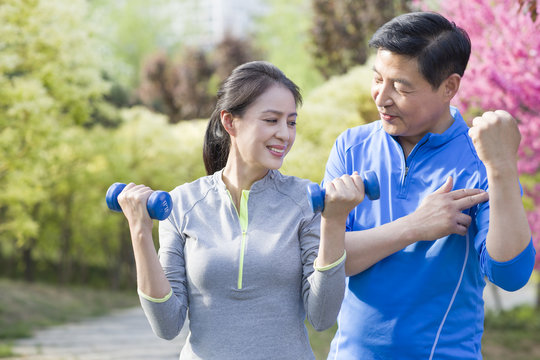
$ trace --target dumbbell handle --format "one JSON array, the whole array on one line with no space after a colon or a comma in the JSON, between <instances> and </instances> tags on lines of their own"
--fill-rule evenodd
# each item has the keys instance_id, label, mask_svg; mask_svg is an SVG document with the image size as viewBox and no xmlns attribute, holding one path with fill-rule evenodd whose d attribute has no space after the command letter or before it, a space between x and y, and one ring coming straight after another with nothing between
<instances>
[{"instance_id":1,"label":"dumbbell handle","mask_svg":"<svg viewBox=\"0 0 540 360\"><path fill-rule=\"evenodd\" d=\"M154 191L148 199L146 205L149 216L153 219L164 220L168 217L172 209L172 199L169 193L162 191ZM114 211L123 212L118 202L118 196L127 184L121 183L114 183L109 188L106 194L106 201L108 208Z\"/></svg>"},{"instance_id":2,"label":"dumbbell handle","mask_svg":"<svg viewBox=\"0 0 540 360\"><path fill-rule=\"evenodd\" d=\"M316 183L312 183L308 185L307 190L308 199L313 211L316 212L324 210L325 189L321 187ZM380 188L378 178L374 171L368 170L363 175L363 181L364 185L365 193L370 200L375 200L379 199L380 195Z\"/></svg>"}]
</instances>

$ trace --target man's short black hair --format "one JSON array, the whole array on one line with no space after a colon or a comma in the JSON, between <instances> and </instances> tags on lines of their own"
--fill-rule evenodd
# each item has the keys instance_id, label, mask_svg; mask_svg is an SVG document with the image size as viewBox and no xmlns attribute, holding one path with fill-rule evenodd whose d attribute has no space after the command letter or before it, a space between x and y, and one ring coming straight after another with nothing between
<instances>
[{"instance_id":1,"label":"man's short black hair","mask_svg":"<svg viewBox=\"0 0 540 360\"><path fill-rule=\"evenodd\" d=\"M451 22L439 14L432 12L414 12L395 17L377 30L369 42L370 47L387 50L393 53L417 59L420 72L435 90L447 77L454 73L463 75L469 59L471 50L471 44L468 34L461 28L457 27L455 23Z\"/></svg>"}]
</instances>

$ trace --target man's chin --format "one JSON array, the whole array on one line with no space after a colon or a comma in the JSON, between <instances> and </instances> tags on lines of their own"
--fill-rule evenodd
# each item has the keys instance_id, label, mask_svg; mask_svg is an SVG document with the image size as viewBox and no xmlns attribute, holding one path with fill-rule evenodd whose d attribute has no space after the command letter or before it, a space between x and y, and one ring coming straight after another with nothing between
<instances>
[{"instance_id":1,"label":"man's chin","mask_svg":"<svg viewBox=\"0 0 540 360\"><path fill-rule=\"evenodd\" d=\"M401 135L402 129L399 128L399 127L384 120L382 120L382 124L384 131L388 134L392 136L397 136Z\"/></svg>"}]
</instances>

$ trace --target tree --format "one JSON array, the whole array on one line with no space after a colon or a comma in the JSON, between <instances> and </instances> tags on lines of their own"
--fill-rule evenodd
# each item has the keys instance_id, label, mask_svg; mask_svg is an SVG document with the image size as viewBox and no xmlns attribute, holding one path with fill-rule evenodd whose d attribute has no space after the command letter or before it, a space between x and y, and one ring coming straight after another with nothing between
<instances>
[{"instance_id":1,"label":"tree","mask_svg":"<svg viewBox=\"0 0 540 360\"><path fill-rule=\"evenodd\" d=\"M62 134L65 128L86 124L94 110L93 104L99 103L102 94L107 91L108 85L101 77L98 58L95 53L91 27L85 20L86 9L84 0L54 0L42 1L20 0L4 0L0 6L0 35L2 42L0 49L0 187L2 191L0 195L0 233L3 245L23 254L27 279L32 279L34 274L34 250L41 240L40 234L44 226L40 220L43 204L49 202L51 190L55 185L50 176L54 158L51 154L53 150L62 146Z\"/></svg>"},{"instance_id":2,"label":"tree","mask_svg":"<svg viewBox=\"0 0 540 360\"><path fill-rule=\"evenodd\" d=\"M526 7L526 12L527 10L530 14L531 18L535 23L537 18L538 13L537 8L537 0L519 0L520 7L520 11L525 5Z\"/></svg>"},{"instance_id":3,"label":"tree","mask_svg":"<svg viewBox=\"0 0 540 360\"><path fill-rule=\"evenodd\" d=\"M254 35L256 44L260 47L265 59L277 66L300 87L304 95L323 83L324 79L316 67L314 60L310 53L310 32L313 10L311 6L311 0L268 0L268 11L257 19L256 33Z\"/></svg>"},{"instance_id":4,"label":"tree","mask_svg":"<svg viewBox=\"0 0 540 360\"><path fill-rule=\"evenodd\" d=\"M169 117L169 123L175 124L182 120L208 118L211 114L215 105L217 91L220 83L228 77L234 68L241 64L256 59L256 52L248 40L226 35L216 46L213 50L204 50L200 48L185 48L176 62L162 50L150 56L143 66L141 84L138 90L138 96L145 105L152 109L165 114Z\"/></svg>"},{"instance_id":5,"label":"tree","mask_svg":"<svg viewBox=\"0 0 540 360\"><path fill-rule=\"evenodd\" d=\"M311 49L312 54L316 60L316 67L326 79L334 75L344 74L351 66L364 64L368 56L368 40L377 28L398 14L409 10L406 1L382 0L373 1L365 0L312 0L314 12L313 24L311 32L313 45Z\"/></svg>"},{"instance_id":6,"label":"tree","mask_svg":"<svg viewBox=\"0 0 540 360\"><path fill-rule=\"evenodd\" d=\"M247 38L242 39L233 36L228 32L217 45L211 54L215 68L215 74L218 82L225 80L237 66L246 62L255 60L261 58L259 52ZM216 87L214 92L217 91L218 87Z\"/></svg>"}]
</instances>

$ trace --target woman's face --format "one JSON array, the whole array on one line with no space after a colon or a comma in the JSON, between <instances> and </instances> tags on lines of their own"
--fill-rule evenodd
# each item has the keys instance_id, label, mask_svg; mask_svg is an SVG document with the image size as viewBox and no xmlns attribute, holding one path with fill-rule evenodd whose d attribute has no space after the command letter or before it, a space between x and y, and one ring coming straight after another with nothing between
<instances>
[{"instance_id":1,"label":"woman's face","mask_svg":"<svg viewBox=\"0 0 540 360\"><path fill-rule=\"evenodd\" d=\"M273 85L257 98L247 109L243 116L233 118L234 135L232 139L243 165L265 174L269 169L279 169L282 165L285 156L291 148L294 142L296 134L296 105L294 97L290 90L280 85Z\"/></svg>"}]
</instances>

